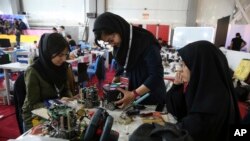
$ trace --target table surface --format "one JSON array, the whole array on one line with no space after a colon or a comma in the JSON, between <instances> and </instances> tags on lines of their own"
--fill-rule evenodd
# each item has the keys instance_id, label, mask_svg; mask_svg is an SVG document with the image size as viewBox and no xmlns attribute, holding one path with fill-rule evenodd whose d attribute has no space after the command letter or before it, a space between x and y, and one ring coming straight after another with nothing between
<instances>
[{"instance_id":1,"label":"table surface","mask_svg":"<svg viewBox=\"0 0 250 141\"><path fill-rule=\"evenodd\" d=\"M28 69L26 68L30 65L27 64L16 62L12 63L11 63L0 65L0 68L4 69L19 70L23 70Z\"/></svg>"},{"instance_id":2,"label":"table surface","mask_svg":"<svg viewBox=\"0 0 250 141\"><path fill-rule=\"evenodd\" d=\"M126 124L121 124L118 122L120 114L121 114L122 110L118 110L120 109L112 111L108 110L107 110L110 115L114 118L113 127L112 125L112 130L119 132L119 141L127 141L129 140L129 136L133 133L133 131L137 128L143 123L142 119L138 116L135 116L130 124L124 125ZM171 114L168 114L164 115L164 119L167 123L168 122L176 123L176 121ZM147 107L146 109L141 111L140 113L144 113L153 112L155 108L155 106L145 106ZM31 135L28 133L32 132L30 130L28 131L16 139L20 140L21 139L26 138L27 135ZM97 109L87 109L90 111L94 111ZM72 105L76 105L75 103L71 103Z\"/></svg>"}]
</instances>

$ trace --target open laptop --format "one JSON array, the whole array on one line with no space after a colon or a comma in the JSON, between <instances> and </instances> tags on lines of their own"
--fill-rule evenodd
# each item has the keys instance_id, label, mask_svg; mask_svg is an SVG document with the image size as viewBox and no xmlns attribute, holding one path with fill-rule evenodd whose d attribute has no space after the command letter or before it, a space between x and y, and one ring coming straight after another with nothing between
<instances>
[{"instance_id":1,"label":"open laptop","mask_svg":"<svg viewBox=\"0 0 250 141\"><path fill-rule=\"evenodd\" d=\"M9 48L10 46L11 48L11 44L9 39L2 38L1 40L0 38L0 48L5 49Z\"/></svg>"}]
</instances>

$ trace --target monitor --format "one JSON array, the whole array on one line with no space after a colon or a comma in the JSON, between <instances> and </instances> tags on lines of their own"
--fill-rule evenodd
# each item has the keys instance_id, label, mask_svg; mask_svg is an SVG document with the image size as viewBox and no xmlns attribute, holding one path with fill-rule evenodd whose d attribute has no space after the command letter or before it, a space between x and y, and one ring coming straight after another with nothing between
<instances>
[{"instance_id":1,"label":"monitor","mask_svg":"<svg viewBox=\"0 0 250 141\"><path fill-rule=\"evenodd\" d=\"M0 47L3 48L7 48L11 47L11 44L9 39L0 39Z\"/></svg>"},{"instance_id":2,"label":"monitor","mask_svg":"<svg viewBox=\"0 0 250 141\"><path fill-rule=\"evenodd\" d=\"M214 28L212 27L177 27L174 29L174 33L172 45L174 48L179 49L192 42L198 41L201 40L205 40L209 41L213 43L214 41Z\"/></svg>"}]
</instances>

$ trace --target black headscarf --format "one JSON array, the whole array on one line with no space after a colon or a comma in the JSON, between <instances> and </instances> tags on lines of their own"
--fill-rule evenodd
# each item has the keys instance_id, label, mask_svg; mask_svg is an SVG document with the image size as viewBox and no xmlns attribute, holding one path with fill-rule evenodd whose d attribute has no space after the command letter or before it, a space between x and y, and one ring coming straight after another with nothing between
<instances>
[{"instance_id":1,"label":"black headscarf","mask_svg":"<svg viewBox=\"0 0 250 141\"><path fill-rule=\"evenodd\" d=\"M235 113L237 116L238 110L232 82L227 61L225 57L222 52L211 43L207 41L196 41L198 42L191 43L187 45L183 48L179 50L179 53L186 65L189 69L191 74L190 80L187 89L186 94L185 94L188 112L209 113L213 114L218 112L219 108L224 106L231 109L232 111L224 109L225 111ZM224 114L229 114L228 112Z\"/></svg>"},{"instance_id":2,"label":"black headscarf","mask_svg":"<svg viewBox=\"0 0 250 141\"><path fill-rule=\"evenodd\" d=\"M124 19L118 15L109 12L105 12L99 16L98 17L95 22L93 31L95 34L95 38L97 45L97 40L101 40L101 34L103 33L107 33L111 34L114 33L118 33L121 37L121 43L119 47L114 47L114 54L115 58L120 65L124 66L129 46L130 30L130 24ZM143 52L145 51L147 47L154 45L160 48L160 46L153 34L146 30L142 28L133 26L133 31L131 47L129 58L127 66L127 70L129 70L133 68L138 63L138 59L142 57Z\"/></svg>"},{"instance_id":3,"label":"black headscarf","mask_svg":"<svg viewBox=\"0 0 250 141\"><path fill-rule=\"evenodd\" d=\"M32 66L33 67L34 67L44 80L53 85L55 84L58 88L62 88L65 83L66 80L67 82L67 74L68 64L69 63L65 62L60 66L57 66L52 63L51 58L52 60L52 55L56 54L57 55L61 53L65 48L69 48L69 46L67 42L63 37L63 36L58 33L53 33L49 34L43 34L41 37L39 44L39 57Z\"/></svg>"}]
</instances>

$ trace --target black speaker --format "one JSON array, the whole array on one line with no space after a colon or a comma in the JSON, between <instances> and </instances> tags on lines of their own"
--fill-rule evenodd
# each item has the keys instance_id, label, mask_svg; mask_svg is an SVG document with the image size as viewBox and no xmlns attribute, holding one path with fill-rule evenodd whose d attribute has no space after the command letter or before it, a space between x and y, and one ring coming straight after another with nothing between
<instances>
[{"instance_id":1,"label":"black speaker","mask_svg":"<svg viewBox=\"0 0 250 141\"><path fill-rule=\"evenodd\" d=\"M113 123L113 117L109 115L105 109L100 108L99 107L93 116L87 128L84 136L83 141L118 141L119 135L119 133L115 131L111 130ZM101 134L102 135L98 134L97 135L97 131L102 131Z\"/></svg>"}]
</instances>

